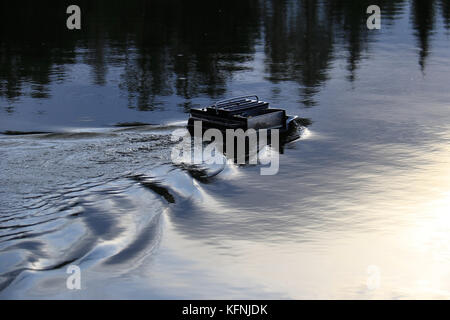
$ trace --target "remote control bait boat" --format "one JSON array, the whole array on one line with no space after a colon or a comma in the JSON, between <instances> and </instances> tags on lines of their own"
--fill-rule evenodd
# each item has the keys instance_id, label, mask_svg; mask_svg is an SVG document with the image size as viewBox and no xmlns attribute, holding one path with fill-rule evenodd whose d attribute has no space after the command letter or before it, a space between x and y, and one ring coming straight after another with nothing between
<instances>
[{"instance_id":1,"label":"remote control bait boat","mask_svg":"<svg viewBox=\"0 0 450 320\"><path fill-rule=\"evenodd\" d=\"M283 142L288 142L297 139L299 135L297 122L295 120L298 116L291 116L287 115L285 109L269 108L269 103L261 100L255 95L250 95L223 100L219 101L212 105L199 109L191 109L188 124L188 130L193 135L195 122L201 121L203 131L212 128L218 129L224 132L228 129L241 129L245 131L248 129L253 129L257 131L261 129L267 129L269 133L274 129L279 130L280 137Z\"/></svg>"}]
</instances>

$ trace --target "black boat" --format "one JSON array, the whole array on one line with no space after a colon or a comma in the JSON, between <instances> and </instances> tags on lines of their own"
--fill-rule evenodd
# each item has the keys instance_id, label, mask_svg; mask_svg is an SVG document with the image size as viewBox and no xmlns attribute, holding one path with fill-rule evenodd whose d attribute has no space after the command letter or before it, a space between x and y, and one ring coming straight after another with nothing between
<instances>
[{"instance_id":1,"label":"black boat","mask_svg":"<svg viewBox=\"0 0 450 320\"><path fill-rule=\"evenodd\" d=\"M212 105L199 109L191 109L188 124L189 131L193 136L194 130L194 122L201 121L203 131L213 127L224 132L228 129L241 129L245 131L249 129L253 129L257 131L261 129L267 129L269 133L272 129L278 129L282 141L287 142L298 138L299 134L297 128L296 116L291 116L287 115L285 109L269 108L269 103L261 100L255 95L250 95L223 100L219 101Z\"/></svg>"}]
</instances>

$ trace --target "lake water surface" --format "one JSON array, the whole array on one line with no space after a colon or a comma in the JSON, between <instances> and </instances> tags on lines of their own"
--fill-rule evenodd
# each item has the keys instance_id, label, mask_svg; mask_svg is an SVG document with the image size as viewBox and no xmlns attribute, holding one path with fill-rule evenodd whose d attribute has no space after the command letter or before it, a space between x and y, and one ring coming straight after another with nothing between
<instances>
[{"instance_id":1,"label":"lake water surface","mask_svg":"<svg viewBox=\"0 0 450 320\"><path fill-rule=\"evenodd\" d=\"M382 30L368 30L366 8L375 1L184 1L96 1L78 1L82 11L82 30L70 31L65 28L67 2L27 1L0 4L0 132L0 298L138 298L151 299L326 298L361 299L450 298L450 3L446 0L377 0L382 12ZM238 166L230 162L218 176L200 179L193 168L175 167L171 160L172 132L183 130L191 107L205 106L219 99L255 93L262 99L312 122L297 141L284 145L277 176L260 176L261 165ZM66 284L68 265L78 265L81 270L81 290L68 290Z\"/></svg>"}]
</instances>

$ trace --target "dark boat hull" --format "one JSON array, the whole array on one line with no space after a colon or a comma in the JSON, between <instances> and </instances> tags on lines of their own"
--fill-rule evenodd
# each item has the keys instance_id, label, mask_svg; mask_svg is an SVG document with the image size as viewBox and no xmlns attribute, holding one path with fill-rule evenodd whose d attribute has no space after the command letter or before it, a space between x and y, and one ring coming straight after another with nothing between
<instances>
[{"instance_id":1,"label":"dark boat hull","mask_svg":"<svg viewBox=\"0 0 450 320\"><path fill-rule=\"evenodd\" d=\"M266 129L269 133L275 129L279 131L280 138L284 142L290 141L298 138L299 134L297 129L296 116L287 116L284 109L269 108L269 103L259 100L257 96L248 96L224 100L216 103L214 105L201 109L191 109L188 124L189 131L193 136L196 122L201 122L202 130L202 134L209 129L217 129L221 131L225 134L227 129L235 130L240 129L244 130L253 129L258 132L262 129ZM256 97L256 99L248 99L251 97Z\"/></svg>"}]
</instances>

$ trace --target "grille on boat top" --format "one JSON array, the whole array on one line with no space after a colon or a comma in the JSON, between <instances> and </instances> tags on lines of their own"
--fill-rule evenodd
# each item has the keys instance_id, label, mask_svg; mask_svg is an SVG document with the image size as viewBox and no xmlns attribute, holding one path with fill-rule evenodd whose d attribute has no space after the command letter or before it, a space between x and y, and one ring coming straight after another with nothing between
<instances>
[{"instance_id":1,"label":"grille on boat top","mask_svg":"<svg viewBox=\"0 0 450 320\"><path fill-rule=\"evenodd\" d=\"M226 112L228 114L234 114L254 109L265 109L269 107L269 103L259 100L257 96L247 96L243 97L239 97L220 101L207 108L212 109L216 111ZM250 97L257 98L255 99L250 99Z\"/></svg>"}]
</instances>

